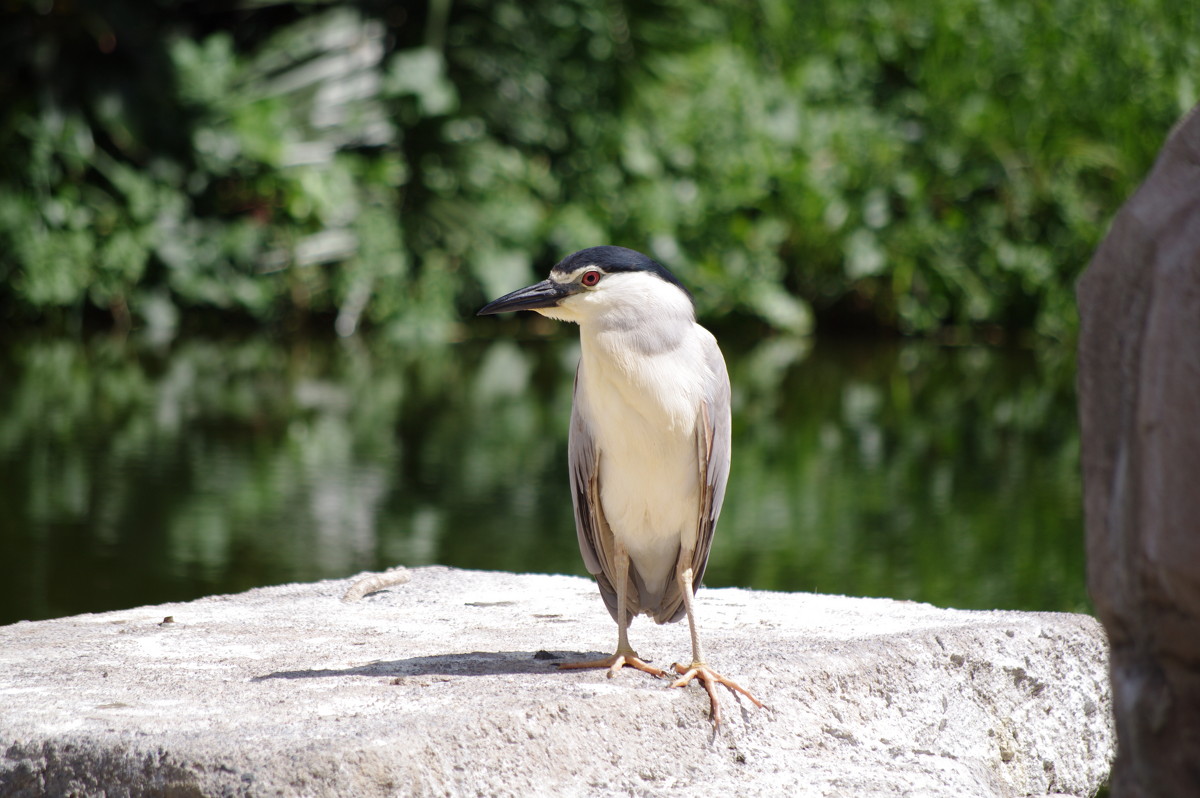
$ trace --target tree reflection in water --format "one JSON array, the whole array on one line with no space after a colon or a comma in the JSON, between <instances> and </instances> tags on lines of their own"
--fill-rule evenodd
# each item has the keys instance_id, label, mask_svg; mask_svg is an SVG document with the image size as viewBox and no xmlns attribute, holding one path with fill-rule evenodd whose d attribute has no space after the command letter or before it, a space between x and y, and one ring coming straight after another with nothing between
<instances>
[{"instance_id":1,"label":"tree reflection in water","mask_svg":"<svg viewBox=\"0 0 1200 798\"><path fill-rule=\"evenodd\" d=\"M283 341L255 336L235 339L180 339L165 349L131 340L46 338L10 339L0 358L0 623L178 600L281 582L345 576L366 569L434 563L481 569L580 573L564 462L575 344L551 339L482 341L417 352L372 339ZM1069 352L940 347L927 343L846 343L775 338L724 344L734 383L734 466L706 584L897 597L956 607L1086 610L1073 366Z\"/></svg>"}]
</instances>

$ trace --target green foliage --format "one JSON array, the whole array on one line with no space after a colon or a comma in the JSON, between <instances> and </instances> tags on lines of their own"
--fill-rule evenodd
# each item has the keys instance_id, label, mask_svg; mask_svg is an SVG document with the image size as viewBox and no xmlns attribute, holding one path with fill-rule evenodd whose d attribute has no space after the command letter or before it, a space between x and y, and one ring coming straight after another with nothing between
<instances>
[{"instance_id":1,"label":"green foliage","mask_svg":"<svg viewBox=\"0 0 1200 798\"><path fill-rule=\"evenodd\" d=\"M159 0L133 11L114 0L79 6L17 3L0 33L0 311L12 321L102 307L120 323L154 323L156 307L213 308L266 321L319 313L346 335L368 322L405 339L454 337L459 319L484 299L523 284L571 249L608 242L644 249L674 269L694 288L704 314L748 314L782 330L806 331L815 312L917 333L952 326L1028 330L1065 339L1075 328L1072 285L1116 209L1144 174L1171 124L1196 100L1200 56L1186 3L1063 0L1018 4L964 0L874 2L585 2L581 0L442 0L400 7L379 2L254 4L220 12Z\"/></svg>"}]
</instances>

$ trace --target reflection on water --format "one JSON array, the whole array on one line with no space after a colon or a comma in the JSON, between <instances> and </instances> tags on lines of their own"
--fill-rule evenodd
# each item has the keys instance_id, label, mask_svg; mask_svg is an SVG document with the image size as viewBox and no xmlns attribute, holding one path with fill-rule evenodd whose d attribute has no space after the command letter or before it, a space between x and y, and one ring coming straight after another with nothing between
<instances>
[{"instance_id":1,"label":"reflection on water","mask_svg":"<svg viewBox=\"0 0 1200 798\"><path fill-rule=\"evenodd\" d=\"M471 568L581 573L566 477L566 432L576 345L565 340L475 342L425 353L398 350L382 341L279 341L257 337L237 340L185 339L166 348L106 338L9 340L0 356L0 623L189 598L279 582L342 576L395 564L441 563ZM1085 610L1077 435L1070 356L910 343L855 345L772 339L725 347L734 384L734 466L706 584L898 597L950 606Z\"/></svg>"}]
</instances>

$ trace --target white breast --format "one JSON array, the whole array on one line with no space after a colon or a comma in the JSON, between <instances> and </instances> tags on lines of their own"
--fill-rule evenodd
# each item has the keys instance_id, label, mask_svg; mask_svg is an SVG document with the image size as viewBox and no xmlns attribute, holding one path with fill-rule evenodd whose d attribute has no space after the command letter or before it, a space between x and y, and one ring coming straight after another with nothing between
<instances>
[{"instance_id":1,"label":"white breast","mask_svg":"<svg viewBox=\"0 0 1200 798\"><path fill-rule=\"evenodd\" d=\"M696 335L684 335L677 346L655 353L638 352L636 358L627 355L635 350L625 332L581 329L581 334L582 353L581 394L587 397L587 415L600 451L600 491L603 510L616 539L624 545L651 595L660 593L672 576L681 545L694 547L699 509L699 477L695 433L701 398L703 372L695 364L704 362Z\"/></svg>"}]
</instances>

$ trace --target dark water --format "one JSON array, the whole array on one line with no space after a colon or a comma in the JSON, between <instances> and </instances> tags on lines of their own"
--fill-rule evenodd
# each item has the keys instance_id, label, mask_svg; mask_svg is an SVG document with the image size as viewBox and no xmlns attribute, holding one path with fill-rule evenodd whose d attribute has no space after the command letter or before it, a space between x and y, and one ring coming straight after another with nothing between
<instances>
[{"instance_id":1,"label":"dark water","mask_svg":"<svg viewBox=\"0 0 1200 798\"><path fill-rule=\"evenodd\" d=\"M427 350L375 340L286 341L256 336L235 339L183 339L161 348L134 340L10 339L0 345L0 623L177 600L273 583L341 576L396 564L440 563L478 569L580 573L565 466L571 379L577 350L570 339L494 340ZM734 466L706 584L905 598L958 607L1085 610L1077 434L1070 353L939 347L928 343L852 343L779 339L724 344L734 383Z\"/></svg>"}]
</instances>

